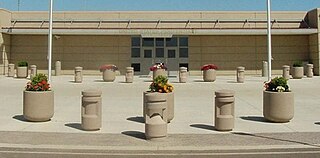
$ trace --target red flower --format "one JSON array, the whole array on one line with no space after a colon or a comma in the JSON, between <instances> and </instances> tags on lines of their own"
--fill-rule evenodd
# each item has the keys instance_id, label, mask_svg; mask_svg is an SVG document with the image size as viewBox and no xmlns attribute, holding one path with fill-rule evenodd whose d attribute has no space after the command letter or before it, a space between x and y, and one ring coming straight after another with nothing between
<instances>
[{"instance_id":1,"label":"red flower","mask_svg":"<svg viewBox=\"0 0 320 158\"><path fill-rule=\"evenodd\" d=\"M215 70L219 68L215 65L213 64L206 64L207 65L203 65L201 68L202 72L204 70L215 69Z\"/></svg>"}]
</instances>

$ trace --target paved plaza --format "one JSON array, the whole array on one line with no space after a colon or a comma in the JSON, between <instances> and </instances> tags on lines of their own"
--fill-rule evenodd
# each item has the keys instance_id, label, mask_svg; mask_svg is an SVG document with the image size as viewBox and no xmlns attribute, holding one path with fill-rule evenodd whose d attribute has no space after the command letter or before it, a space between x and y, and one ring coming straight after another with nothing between
<instances>
[{"instance_id":1,"label":"paved plaza","mask_svg":"<svg viewBox=\"0 0 320 158\"><path fill-rule=\"evenodd\" d=\"M294 148L293 152L297 152L296 148L306 148L312 154L320 154L320 92L320 77L316 76L312 78L294 79L289 80L289 85L295 96L295 114L293 120L287 123L272 123L264 120L262 113L262 94L265 77L255 76L246 76L245 83L236 83L236 76L217 76L216 82L202 82L202 76L190 76L187 83L178 83L178 78L170 77L168 82L173 83L175 96L175 117L168 126L168 138L155 143L144 140L144 125L142 115L142 92L147 91L152 78L135 76L134 83L124 83L124 76L118 76L113 83L103 82L101 76L84 76L83 83L74 83L74 76L62 75L64 76L53 76L51 85L55 95L55 115L49 122L38 123L28 122L23 119L22 112L22 93L28 80L0 76L0 132L2 136L0 139L1 149L0 155L12 150L4 148L9 147L22 149L29 148L79 149L80 148L103 151L103 149L114 150L138 150L143 152L157 150L194 150L198 151L213 150L260 149L286 148L290 154L290 148ZM102 90L102 130L89 132L81 130L81 117L80 113L81 101L81 91L92 88ZM214 127L214 92L223 89L235 90L235 127L233 131L227 132L216 131Z\"/></svg>"}]
</instances>

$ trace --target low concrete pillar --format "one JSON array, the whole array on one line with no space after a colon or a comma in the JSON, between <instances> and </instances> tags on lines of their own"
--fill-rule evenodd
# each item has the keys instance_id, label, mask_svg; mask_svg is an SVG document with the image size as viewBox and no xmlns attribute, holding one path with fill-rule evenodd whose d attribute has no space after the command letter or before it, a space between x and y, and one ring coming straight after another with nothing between
<instances>
[{"instance_id":1,"label":"low concrete pillar","mask_svg":"<svg viewBox=\"0 0 320 158\"><path fill-rule=\"evenodd\" d=\"M245 75L245 67L240 67L242 66L238 67L237 68L237 82L240 83L244 83Z\"/></svg>"},{"instance_id":2,"label":"low concrete pillar","mask_svg":"<svg viewBox=\"0 0 320 158\"><path fill-rule=\"evenodd\" d=\"M15 65L13 64L8 64L8 77L14 77L15 73Z\"/></svg>"},{"instance_id":3,"label":"low concrete pillar","mask_svg":"<svg viewBox=\"0 0 320 158\"><path fill-rule=\"evenodd\" d=\"M167 136L167 101L167 97L165 93L148 93L145 96L146 104L146 108L145 129L145 133L146 139L150 140L155 139L162 138Z\"/></svg>"},{"instance_id":4,"label":"low concrete pillar","mask_svg":"<svg viewBox=\"0 0 320 158\"><path fill-rule=\"evenodd\" d=\"M125 80L126 83L132 83L133 82L134 74L134 68L132 67L126 67L126 71Z\"/></svg>"},{"instance_id":5,"label":"low concrete pillar","mask_svg":"<svg viewBox=\"0 0 320 158\"><path fill-rule=\"evenodd\" d=\"M312 78L313 76L313 67L314 69L313 64L307 64L306 67L307 67L306 74L307 77Z\"/></svg>"},{"instance_id":6,"label":"low concrete pillar","mask_svg":"<svg viewBox=\"0 0 320 158\"><path fill-rule=\"evenodd\" d=\"M81 126L83 129L84 130L98 130L101 128L102 116L102 108L101 103L102 105L102 100L101 96L102 92L98 90L85 90L83 91L82 92L82 96L81 115Z\"/></svg>"},{"instance_id":7,"label":"low concrete pillar","mask_svg":"<svg viewBox=\"0 0 320 158\"><path fill-rule=\"evenodd\" d=\"M228 90L220 90L215 92L216 97L215 98L215 129L219 131L229 131L233 129L234 127L234 102L235 100L234 95L234 91Z\"/></svg>"},{"instance_id":8,"label":"low concrete pillar","mask_svg":"<svg viewBox=\"0 0 320 158\"><path fill-rule=\"evenodd\" d=\"M77 83L81 83L83 78L82 72L83 68L81 67L75 67L75 77L74 75L75 79L76 84Z\"/></svg>"},{"instance_id":9,"label":"low concrete pillar","mask_svg":"<svg viewBox=\"0 0 320 158\"><path fill-rule=\"evenodd\" d=\"M263 61L262 64L262 77L267 77L268 75L268 62L267 61Z\"/></svg>"},{"instance_id":10,"label":"low concrete pillar","mask_svg":"<svg viewBox=\"0 0 320 158\"><path fill-rule=\"evenodd\" d=\"M35 65L31 65L30 68L30 78L32 79L37 73L37 66Z\"/></svg>"},{"instance_id":11,"label":"low concrete pillar","mask_svg":"<svg viewBox=\"0 0 320 158\"><path fill-rule=\"evenodd\" d=\"M186 83L187 81L188 74L187 73L187 68L185 67L180 67L179 70L179 82L182 83Z\"/></svg>"},{"instance_id":12,"label":"low concrete pillar","mask_svg":"<svg viewBox=\"0 0 320 158\"><path fill-rule=\"evenodd\" d=\"M55 64L55 76L60 76L61 74L61 62L60 61L56 61Z\"/></svg>"},{"instance_id":13,"label":"low concrete pillar","mask_svg":"<svg viewBox=\"0 0 320 158\"><path fill-rule=\"evenodd\" d=\"M283 72L282 77L288 80L290 79L290 66L287 65L283 65L282 68L283 68Z\"/></svg>"}]
</instances>

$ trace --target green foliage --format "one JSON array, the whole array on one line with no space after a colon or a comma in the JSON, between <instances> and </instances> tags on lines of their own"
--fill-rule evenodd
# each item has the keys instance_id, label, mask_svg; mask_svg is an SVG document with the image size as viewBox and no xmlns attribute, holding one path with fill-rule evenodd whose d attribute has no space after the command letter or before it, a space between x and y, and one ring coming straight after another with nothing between
<instances>
[{"instance_id":1,"label":"green foliage","mask_svg":"<svg viewBox=\"0 0 320 158\"><path fill-rule=\"evenodd\" d=\"M173 91L173 87L172 85L168 83L168 78L164 76L159 75L161 76L156 77L152 83L150 84L149 88L151 92L152 92L169 93Z\"/></svg>"},{"instance_id":2,"label":"green foliage","mask_svg":"<svg viewBox=\"0 0 320 158\"><path fill-rule=\"evenodd\" d=\"M304 64L300 61L295 61L293 65L293 67L302 67L303 65Z\"/></svg>"},{"instance_id":3,"label":"green foliage","mask_svg":"<svg viewBox=\"0 0 320 158\"><path fill-rule=\"evenodd\" d=\"M276 77L274 78L270 81L265 83L265 90L267 91L282 92L288 92L290 91L289 87L287 83L287 79L286 79L282 77Z\"/></svg>"},{"instance_id":4,"label":"green foliage","mask_svg":"<svg viewBox=\"0 0 320 158\"><path fill-rule=\"evenodd\" d=\"M19 63L18 61L18 67L28 67L28 62L24 61L20 61Z\"/></svg>"}]
</instances>

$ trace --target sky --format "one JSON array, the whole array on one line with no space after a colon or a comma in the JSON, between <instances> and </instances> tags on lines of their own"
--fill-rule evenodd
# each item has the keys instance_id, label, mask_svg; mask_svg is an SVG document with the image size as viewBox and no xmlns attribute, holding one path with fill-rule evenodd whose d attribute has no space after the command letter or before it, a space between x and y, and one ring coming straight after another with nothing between
<instances>
[{"instance_id":1,"label":"sky","mask_svg":"<svg viewBox=\"0 0 320 158\"><path fill-rule=\"evenodd\" d=\"M54 11L85 11L83 10L91 11L161 11L165 10L184 11L198 11L196 10L205 11L230 11L234 10L239 11L262 11L266 10L266 0L53 0L54 4ZM0 8L4 8L8 10L15 11L31 11L44 11L48 10L49 2L51 0L0 0ZM279 11L307 11L311 10L315 8L320 8L320 0L271 0L272 10Z\"/></svg>"}]
</instances>

